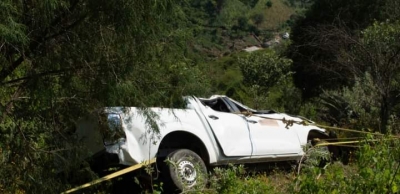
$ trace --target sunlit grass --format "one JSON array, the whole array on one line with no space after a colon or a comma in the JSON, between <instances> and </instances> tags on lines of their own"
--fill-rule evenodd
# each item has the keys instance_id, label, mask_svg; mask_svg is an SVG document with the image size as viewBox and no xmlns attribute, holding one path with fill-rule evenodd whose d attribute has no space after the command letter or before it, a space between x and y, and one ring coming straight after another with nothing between
<instances>
[{"instance_id":1,"label":"sunlit grass","mask_svg":"<svg viewBox=\"0 0 400 194\"><path fill-rule=\"evenodd\" d=\"M284 0L260 0L253 10L251 10L251 14L259 13L261 12L264 16L264 22L259 25L260 30L261 29L270 30L276 30L289 19L291 15L295 13L295 9L290 7L284 3ZM271 1L272 3L272 7L268 8L266 5L267 1Z\"/></svg>"}]
</instances>

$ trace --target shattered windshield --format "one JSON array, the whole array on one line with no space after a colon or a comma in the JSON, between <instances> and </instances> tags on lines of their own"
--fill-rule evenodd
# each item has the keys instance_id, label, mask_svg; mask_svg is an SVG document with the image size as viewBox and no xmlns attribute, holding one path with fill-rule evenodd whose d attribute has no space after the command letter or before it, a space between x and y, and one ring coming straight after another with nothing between
<instances>
[{"instance_id":1,"label":"shattered windshield","mask_svg":"<svg viewBox=\"0 0 400 194\"><path fill-rule=\"evenodd\" d=\"M240 111L247 111L245 110L252 112L257 112L257 111L251 108L247 107L247 106L240 103L232 99L227 97L231 102L232 100L232 103L234 103Z\"/></svg>"}]
</instances>

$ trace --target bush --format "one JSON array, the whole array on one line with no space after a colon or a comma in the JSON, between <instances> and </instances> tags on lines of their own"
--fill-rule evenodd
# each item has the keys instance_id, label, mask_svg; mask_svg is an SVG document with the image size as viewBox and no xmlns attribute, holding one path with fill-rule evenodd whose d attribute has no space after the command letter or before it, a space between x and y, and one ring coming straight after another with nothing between
<instances>
[{"instance_id":1,"label":"bush","mask_svg":"<svg viewBox=\"0 0 400 194\"><path fill-rule=\"evenodd\" d=\"M209 193L251 193L265 193L265 191L272 191L272 187L265 181L265 176L261 175L255 176L251 176L247 173L242 165L236 166L232 165L225 169L221 168L215 168L213 173L210 179L210 188Z\"/></svg>"},{"instance_id":2,"label":"bush","mask_svg":"<svg viewBox=\"0 0 400 194\"><path fill-rule=\"evenodd\" d=\"M251 16L252 21L253 19L254 24L258 25L257 26L263 23L265 19L264 15L262 13L258 13Z\"/></svg>"},{"instance_id":3,"label":"bush","mask_svg":"<svg viewBox=\"0 0 400 194\"><path fill-rule=\"evenodd\" d=\"M390 136L374 139L368 135L355 154L355 161L349 165L345 165L340 162L328 163L324 162L322 166L320 161L327 161L326 149L316 147L306 147L306 157L298 166L293 173L286 173L283 175L278 172L274 171L267 175L264 173L248 173L243 165L230 165L226 167L216 167L210 175L208 188L203 188L186 192L187 193L205 193L207 194L232 193L297 193L301 194L320 193L398 193L400 185L400 140Z\"/></svg>"},{"instance_id":4,"label":"bush","mask_svg":"<svg viewBox=\"0 0 400 194\"><path fill-rule=\"evenodd\" d=\"M326 91L319 97L321 97L320 118L325 121L335 125L361 129L369 127L375 130L379 129L379 108L380 106L378 92L377 88L373 86L372 80L370 74L366 73L364 76L355 80L354 86L350 87L345 87L340 90L330 91Z\"/></svg>"},{"instance_id":5,"label":"bush","mask_svg":"<svg viewBox=\"0 0 400 194\"><path fill-rule=\"evenodd\" d=\"M400 141L397 139L395 140L391 137L387 137L375 142L368 141L373 139L368 138L361 146L359 150L356 154L356 161L353 165L345 166L339 162L329 166L325 169L310 168L296 177L296 184L291 186L291 192L302 193L324 193L328 191L331 193L395 193L399 192L400 181L399 166L400 147L399 146Z\"/></svg>"}]
</instances>

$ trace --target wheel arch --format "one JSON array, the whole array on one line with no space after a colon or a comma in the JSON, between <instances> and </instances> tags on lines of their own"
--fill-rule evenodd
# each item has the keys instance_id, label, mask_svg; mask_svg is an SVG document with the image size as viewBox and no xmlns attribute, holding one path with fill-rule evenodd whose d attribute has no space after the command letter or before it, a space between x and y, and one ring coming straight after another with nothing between
<instances>
[{"instance_id":1,"label":"wheel arch","mask_svg":"<svg viewBox=\"0 0 400 194\"><path fill-rule=\"evenodd\" d=\"M199 155L206 165L209 165L210 161L210 154L207 148L204 143L199 137L192 133L185 131L173 131L164 136L159 145L158 151L157 153L157 157L164 157L170 153L171 152L178 149L188 149L194 152Z\"/></svg>"},{"instance_id":2,"label":"wheel arch","mask_svg":"<svg viewBox=\"0 0 400 194\"><path fill-rule=\"evenodd\" d=\"M315 129L311 129L313 130L310 130L307 136L307 142L311 141L311 144L314 145L318 143L318 141L323 140L329 143L336 142L338 141L336 133L332 131L328 133ZM328 148L331 154L333 155L334 159L337 159L341 154L341 149L336 146L332 145L328 145ZM317 140L318 139L320 140Z\"/></svg>"},{"instance_id":3,"label":"wheel arch","mask_svg":"<svg viewBox=\"0 0 400 194\"><path fill-rule=\"evenodd\" d=\"M329 135L319 130L315 129L312 129L308 132L307 137L307 142L310 141L311 141L316 138L324 139L328 139L329 137Z\"/></svg>"}]
</instances>

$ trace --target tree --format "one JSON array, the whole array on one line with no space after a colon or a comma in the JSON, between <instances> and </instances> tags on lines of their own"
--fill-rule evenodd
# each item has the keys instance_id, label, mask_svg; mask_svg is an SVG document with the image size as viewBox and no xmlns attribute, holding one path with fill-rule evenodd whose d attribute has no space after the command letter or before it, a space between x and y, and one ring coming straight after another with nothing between
<instances>
[{"instance_id":1,"label":"tree","mask_svg":"<svg viewBox=\"0 0 400 194\"><path fill-rule=\"evenodd\" d=\"M397 24L379 25L373 21L396 21L400 14L398 6L399 2L395 0L339 1L331 1L321 0L315 2L311 8L307 13L305 19L299 20L293 29L292 38L293 42L288 53L293 62L293 71L295 71L295 84L303 90L303 97L308 98L319 95L324 90L336 90L346 86L350 87L360 79L367 73L371 75L375 87L380 93L380 113L379 117L381 122L380 130L386 133L386 128L392 108L397 102L396 92L397 74L396 63L392 61L396 58L396 47L386 40L388 38L395 42L397 36L393 29L396 29ZM381 31L381 36L371 31ZM376 27L369 27L372 25Z\"/></svg>"},{"instance_id":2,"label":"tree","mask_svg":"<svg viewBox=\"0 0 400 194\"><path fill-rule=\"evenodd\" d=\"M315 68L332 77L340 78L349 84L343 85L335 83L339 88L353 83L357 83L364 78L366 74L371 76L372 89L368 92L377 91L379 94L370 94L369 98L379 98L374 100L378 102L380 107L380 114L374 116L380 120L379 132L386 133L387 126L393 109L399 102L400 87L399 82L400 70L399 65L400 49L399 45L400 37L400 27L399 22L381 22L383 23L376 22L364 30L357 36L345 30L332 26L323 28L319 27L319 32L325 35L325 41L320 40L317 44L320 48L326 52L330 52L333 58L330 64L319 64Z\"/></svg>"},{"instance_id":3,"label":"tree","mask_svg":"<svg viewBox=\"0 0 400 194\"><path fill-rule=\"evenodd\" d=\"M382 15L386 0L358 0L350 1L340 0L336 1L324 0L317 0L307 12L304 18L297 21L292 30L291 38L292 42L288 51L288 55L293 61L293 71L295 71L294 80L297 87L302 89L304 98L308 98L319 95L323 89L335 89L339 88L343 85L348 85L353 83L346 78L352 77L351 73L347 72L336 60L341 51L349 45L341 34L349 34L351 39L356 39L359 32L371 24L375 19L382 20L387 19Z\"/></svg>"},{"instance_id":4,"label":"tree","mask_svg":"<svg viewBox=\"0 0 400 194\"><path fill-rule=\"evenodd\" d=\"M80 151L70 135L74 132L74 125L77 120L87 113L105 106L179 106L183 95L202 91L201 84L203 80L199 70L189 60L185 59L186 37L190 37L185 28L180 28L179 23L184 17L173 0L165 1L124 0L118 1L96 0L63 0L25 1L3 0L0 4L0 82L0 154L3 159L0 162L0 192L59 193L62 188L59 180L55 176L58 171L73 167L74 161L81 161L75 152Z\"/></svg>"},{"instance_id":5,"label":"tree","mask_svg":"<svg viewBox=\"0 0 400 194\"><path fill-rule=\"evenodd\" d=\"M240 0L243 4L250 7L250 8L254 8L258 2L258 0Z\"/></svg>"},{"instance_id":6,"label":"tree","mask_svg":"<svg viewBox=\"0 0 400 194\"><path fill-rule=\"evenodd\" d=\"M284 58L282 58L278 55L272 50L267 50L265 51L251 53L243 57L238 58L239 65L243 75L244 79L244 83L249 86L256 85L261 87L266 90L276 84L287 76L291 75L290 68L291 60Z\"/></svg>"},{"instance_id":7,"label":"tree","mask_svg":"<svg viewBox=\"0 0 400 194\"><path fill-rule=\"evenodd\" d=\"M263 23L265 19L263 14L261 13L257 13L259 14L255 14L251 17L255 24L258 26Z\"/></svg>"},{"instance_id":8,"label":"tree","mask_svg":"<svg viewBox=\"0 0 400 194\"><path fill-rule=\"evenodd\" d=\"M364 72L368 72L371 76L374 87L378 92L380 107L380 113L379 117L381 122L380 129L381 132L386 133L388 122L394 106L400 102L400 22L389 23L391 22L375 22L375 23L363 31L361 40L353 45L348 52L343 53L341 60L343 64L346 64L354 74L356 77L362 77Z\"/></svg>"},{"instance_id":9,"label":"tree","mask_svg":"<svg viewBox=\"0 0 400 194\"><path fill-rule=\"evenodd\" d=\"M245 13L249 11L249 7L245 6L241 1L237 0L224 0L222 6L218 15L216 18L215 23L214 25L219 26L223 26L228 29L235 25L238 22L239 18L247 18L247 16L243 13Z\"/></svg>"},{"instance_id":10,"label":"tree","mask_svg":"<svg viewBox=\"0 0 400 194\"><path fill-rule=\"evenodd\" d=\"M278 84L292 74L290 70L291 60L283 58L278 55L272 50L266 50L258 52L251 53L243 57L238 58L239 66L243 76L243 83L248 89L249 87L249 92L253 93L253 97L256 101L254 104L255 108L258 108L260 102L257 102L260 96L265 102L265 97L270 88Z\"/></svg>"}]
</instances>

